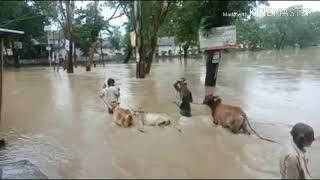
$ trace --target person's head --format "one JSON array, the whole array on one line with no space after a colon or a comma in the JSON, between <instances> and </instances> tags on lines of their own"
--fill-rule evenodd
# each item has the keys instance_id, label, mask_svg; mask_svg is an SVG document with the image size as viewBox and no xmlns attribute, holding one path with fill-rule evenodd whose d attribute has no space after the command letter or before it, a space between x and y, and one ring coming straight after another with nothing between
<instances>
[{"instance_id":1,"label":"person's head","mask_svg":"<svg viewBox=\"0 0 320 180\"><path fill-rule=\"evenodd\" d=\"M298 147L299 149L304 150L305 147L307 147L311 146L312 142L315 140L314 135L314 131L312 127L306 124L302 123L299 123L295 124L290 133L292 134L293 140Z\"/></svg>"},{"instance_id":2,"label":"person's head","mask_svg":"<svg viewBox=\"0 0 320 180\"><path fill-rule=\"evenodd\" d=\"M112 78L109 78L107 82L108 86L108 87L113 86L114 86L115 82L116 81Z\"/></svg>"},{"instance_id":3,"label":"person's head","mask_svg":"<svg viewBox=\"0 0 320 180\"><path fill-rule=\"evenodd\" d=\"M181 82L182 85L187 86L187 80L185 78L181 78L180 82Z\"/></svg>"}]
</instances>

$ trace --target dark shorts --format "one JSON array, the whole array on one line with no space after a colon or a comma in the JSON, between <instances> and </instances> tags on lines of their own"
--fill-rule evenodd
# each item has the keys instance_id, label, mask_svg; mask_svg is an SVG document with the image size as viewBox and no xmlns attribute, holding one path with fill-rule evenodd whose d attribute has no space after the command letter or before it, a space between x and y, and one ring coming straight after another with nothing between
<instances>
[{"instance_id":1,"label":"dark shorts","mask_svg":"<svg viewBox=\"0 0 320 180\"><path fill-rule=\"evenodd\" d=\"M191 117L191 112L190 111L180 110L180 114L183 116L187 117Z\"/></svg>"},{"instance_id":2,"label":"dark shorts","mask_svg":"<svg viewBox=\"0 0 320 180\"><path fill-rule=\"evenodd\" d=\"M181 106L180 107L180 113L182 116L191 117L191 110L190 103L186 102L182 102Z\"/></svg>"}]
</instances>

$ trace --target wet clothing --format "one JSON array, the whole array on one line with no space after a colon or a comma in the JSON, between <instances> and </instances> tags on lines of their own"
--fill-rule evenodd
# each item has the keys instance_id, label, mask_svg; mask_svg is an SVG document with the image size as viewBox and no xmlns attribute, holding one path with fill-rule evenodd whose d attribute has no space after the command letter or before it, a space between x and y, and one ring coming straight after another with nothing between
<instances>
[{"instance_id":1,"label":"wet clothing","mask_svg":"<svg viewBox=\"0 0 320 180\"><path fill-rule=\"evenodd\" d=\"M180 88L176 82L174 85L175 88L178 92L180 97L180 101L181 101L178 105L180 109L180 113L182 116L191 117L191 108L190 103L193 102L192 93L187 89L183 94L181 91L181 86Z\"/></svg>"},{"instance_id":2,"label":"wet clothing","mask_svg":"<svg viewBox=\"0 0 320 180\"><path fill-rule=\"evenodd\" d=\"M310 173L308 167L307 168L308 160L308 159L305 152L299 149L293 141L292 141L290 145L286 148L280 160L280 169L281 179L311 179Z\"/></svg>"},{"instance_id":3,"label":"wet clothing","mask_svg":"<svg viewBox=\"0 0 320 180\"><path fill-rule=\"evenodd\" d=\"M192 95L190 91L189 90L188 95L182 97L182 102L179 108L180 108L180 114L187 117L191 117L191 109L190 102L194 101L192 99Z\"/></svg>"},{"instance_id":4,"label":"wet clothing","mask_svg":"<svg viewBox=\"0 0 320 180\"><path fill-rule=\"evenodd\" d=\"M108 109L109 113L112 113L112 109L111 104L114 103L119 103L120 90L118 87L110 86L111 87L104 88L101 93L101 97L106 97L106 101L108 106Z\"/></svg>"}]
</instances>

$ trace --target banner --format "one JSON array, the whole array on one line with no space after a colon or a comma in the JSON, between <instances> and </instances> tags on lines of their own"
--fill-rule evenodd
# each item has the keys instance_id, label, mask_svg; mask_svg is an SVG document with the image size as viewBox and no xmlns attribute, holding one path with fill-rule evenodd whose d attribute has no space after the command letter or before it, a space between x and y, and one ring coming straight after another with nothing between
<instances>
[{"instance_id":1,"label":"banner","mask_svg":"<svg viewBox=\"0 0 320 180\"><path fill-rule=\"evenodd\" d=\"M212 48L213 49L218 47L222 47L228 45L236 45L236 26L232 25L233 26L226 26L213 28L208 34L209 35L204 35L203 33L199 32L199 39L200 49L208 49Z\"/></svg>"},{"instance_id":2,"label":"banner","mask_svg":"<svg viewBox=\"0 0 320 180\"><path fill-rule=\"evenodd\" d=\"M136 35L134 31L130 32L130 37L131 45L132 47L136 47Z\"/></svg>"}]
</instances>

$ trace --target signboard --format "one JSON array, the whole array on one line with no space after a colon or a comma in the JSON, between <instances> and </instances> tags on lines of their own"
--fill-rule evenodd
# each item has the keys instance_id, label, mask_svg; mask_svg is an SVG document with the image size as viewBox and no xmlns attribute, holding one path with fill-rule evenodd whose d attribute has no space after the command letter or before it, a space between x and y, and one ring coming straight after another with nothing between
<instances>
[{"instance_id":1,"label":"signboard","mask_svg":"<svg viewBox=\"0 0 320 180\"><path fill-rule=\"evenodd\" d=\"M131 33L130 31L130 36L131 46L134 47L136 46L136 35L134 31L132 31Z\"/></svg>"},{"instance_id":2,"label":"signboard","mask_svg":"<svg viewBox=\"0 0 320 180\"><path fill-rule=\"evenodd\" d=\"M204 35L204 34L200 32L199 35L200 50L201 49L212 49L229 45L236 45L236 26L232 25L233 26L226 26L213 28L209 33L208 35Z\"/></svg>"}]
</instances>

